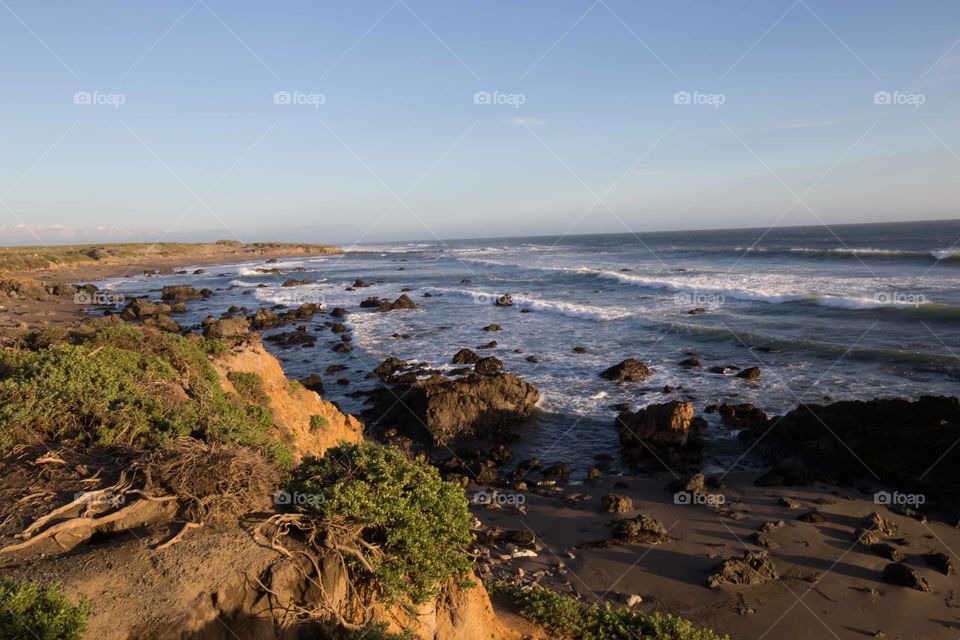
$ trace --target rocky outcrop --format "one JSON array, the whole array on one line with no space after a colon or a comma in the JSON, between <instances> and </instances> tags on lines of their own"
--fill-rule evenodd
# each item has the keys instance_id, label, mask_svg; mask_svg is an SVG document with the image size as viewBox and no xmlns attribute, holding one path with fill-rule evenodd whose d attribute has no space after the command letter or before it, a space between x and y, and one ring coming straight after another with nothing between
<instances>
[{"instance_id":1,"label":"rocky outcrop","mask_svg":"<svg viewBox=\"0 0 960 640\"><path fill-rule=\"evenodd\" d=\"M651 372L645 364L633 358L629 358L617 364L608 368L599 374L601 378L613 381L625 381L629 382L642 381L650 376Z\"/></svg>"},{"instance_id":2,"label":"rocky outcrop","mask_svg":"<svg viewBox=\"0 0 960 640\"><path fill-rule=\"evenodd\" d=\"M892 584L910 588L924 592L928 592L933 591L926 579L919 575L916 570L906 565L899 562L894 562L887 565L884 569L881 576L884 581Z\"/></svg>"},{"instance_id":3,"label":"rocky outcrop","mask_svg":"<svg viewBox=\"0 0 960 640\"><path fill-rule=\"evenodd\" d=\"M218 321L209 316L203 323L203 332L206 337L213 339L226 339L241 338L250 334L249 320L245 317L241 317L225 318Z\"/></svg>"},{"instance_id":4,"label":"rocky outcrop","mask_svg":"<svg viewBox=\"0 0 960 640\"><path fill-rule=\"evenodd\" d=\"M162 287L162 300L170 302L182 302L204 298L212 296L213 292L208 289L199 290L187 285L171 285Z\"/></svg>"},{"instance_id":5,"label":"rocky outcrop","mask_svg":"<svg viewBox=\"0 0 960 640\"><path fill-rule=\"evenodd\" d=\"M860 475L877 474L883 482L926 495L926 507L938 506L954 514L960 514L960 448L952 446L960 439L960 400L955 397L924 396L915 401L900 399L879 399L868 401L846 401L825 405L802 405L778 419L740 433L747 443L757 443L757 448L772 460L782 460L790 456L799 456L806 469L819 475L845 482L852 482ZM919 478L918 469L931 471Z\"/></svg>"},{"instance_id":6,"label":"rocky outcrop","mask_svg":"<svg viewBox=\"0 0 960 640\"><path fill-rule=\"evenodd\" d=\"M429 437L435 444L446 444L462 438L490 436L520 424L531 416L540 397L538 390L531 384L512 374L500 372L497 359L484 359L477 362L478 369L457 380L436 373L425 379L417 379L417 375L401 374L398 367L390 366L389 388L377 391L374 396L375 407L369 412L370 421L384 425L395 425L411 436L421 438ZM425 371L421 363L419 371Z\"/></svg>"},{"instance_id":7,"label":"rocky outcrop","mask_svg":"<svg viewBox=\"0 0 960 640\"><path fill-rule=\"evenodd\" d=\"M705 426L705 421L701 418L695 418L692 403L683 401L674 401L662 404L652 404L633 412L629 410L622 411L615 420L620 441L629 460L637 461L654 453L659 456L667 455L671 458L696 444L700 433Z\"/></svg>"},{"instance_id":8,"label":"rocky outcrop","mask_svg":"<svg viewBox=\"0 0 960 640\"><path fill-rule=\"evenodd\" d=\"M353 443L360 442L362 438L362 424L353 416L345 415L332 403L322 400L318 394L307 389L302 385L287 379L278 361L264 349L258 339L229 350L213 361L224 390L236 391L227 374L233 372L253 373L261 378L265 393L270 399L270 407L278 439L291 443L295 455L298 459L307 454L322 455L323 451L343 440ZM323 429L317 429L312 416L322 416L325 420Z\"/></svg>"}]
</instances>

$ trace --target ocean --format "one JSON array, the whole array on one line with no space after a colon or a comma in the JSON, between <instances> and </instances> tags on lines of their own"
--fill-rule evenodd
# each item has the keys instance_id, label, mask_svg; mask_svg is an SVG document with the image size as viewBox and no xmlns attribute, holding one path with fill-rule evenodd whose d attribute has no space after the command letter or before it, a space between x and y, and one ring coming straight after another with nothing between
<instances>
[{"instance_id":1,"label":"ocean","mask_svg":"<svg viewBox=\"0 0 960 640\"><path fill-rule=\"evenodd\" d=\"M347 395L376 383L361 375L389 356L447 367L455 351L497 340L497 347L480 351L501 358L506 369L537 385L542 394L540 419L527 427L514 447L518 455L565 462L577 470L589 466L596 453L618 454L614 403L630 402L635 407L677 399L692 400L699 415L710 404L750 402L776 415L800 403L957 393L960 376L960 221L818 227L431 241L357 246L335 256L206 267L207 274L116 278L105 284L114 293L155 297L164 284L187 284L214 289L214 298L192 302L176 320L189 327L234 305L252 308L315 302L348 308L354 351L342 354L331 350L340 337L321 327L322 315L307 323L319 338L316 347L283 349L267 343L292 379L323 372L331 364L344 364L349 370L325 377L326 396L349 412L360 412L363 400ZM753 463L750 455L742 459L736 434L709 413L705 467L712 472ZM618 385L598 378L599 371L628 357L639 358L654 371L648 381ZM419 306L417 310L375 314L357 306L367 296L395 299L404 287ZM709 371L715 366L762 368L758 383ZM494 297L511 293L513 307L493 306ZM296 287L279 286L290 276L314 283ZM703 367L690 369L677 364L693 354ZM373 286L346 291L357 277ZM487 324L502 325L500 333L482 331ZM334 381L346 374L352 382L344 387ZM281 275L261 272L264 267L281 269Z\"/></svg>"}]
</instances>

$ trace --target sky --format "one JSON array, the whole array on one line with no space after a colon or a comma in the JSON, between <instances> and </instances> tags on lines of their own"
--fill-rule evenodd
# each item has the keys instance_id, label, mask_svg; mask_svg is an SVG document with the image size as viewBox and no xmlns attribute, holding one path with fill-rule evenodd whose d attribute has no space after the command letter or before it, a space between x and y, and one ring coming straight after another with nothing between
<instances>
[{"instance_id":1,"label":"sky","mask_svg":"<svg viewBox=\"0 0 960 640\"><path fill-rule=\"evenodd\" d=\"M0 244L230 239L358 242L944 219L960 217L960 4L954 1L804 0L646 2L619 0L393 0L252 2L244 0L0 1Z\"/></svg>"}]
</instances>

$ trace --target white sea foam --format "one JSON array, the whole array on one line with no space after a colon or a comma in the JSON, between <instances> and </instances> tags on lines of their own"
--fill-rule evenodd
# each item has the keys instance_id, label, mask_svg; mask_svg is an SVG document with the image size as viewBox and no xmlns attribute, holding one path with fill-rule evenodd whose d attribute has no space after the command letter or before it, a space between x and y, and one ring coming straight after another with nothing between
<instances>
[{"instance_id":1,"label":"white sea foam","mask_svg":"<svg viewBox=\"0 0 960 640\"><path fill-rule=\"evenodd\" d=\"M632 311L620 308L604 307L554 300L549 300L530 295L510 293L515 306L540 311L557 313L570 317L588 319L598 321L607 321L623 319L635 315ZM435 288L426 289L433 292L458 295L471 298L478 304L492 304L502 293L496 293L488 291L461 289Z\"/></svg>"}]
</instances>

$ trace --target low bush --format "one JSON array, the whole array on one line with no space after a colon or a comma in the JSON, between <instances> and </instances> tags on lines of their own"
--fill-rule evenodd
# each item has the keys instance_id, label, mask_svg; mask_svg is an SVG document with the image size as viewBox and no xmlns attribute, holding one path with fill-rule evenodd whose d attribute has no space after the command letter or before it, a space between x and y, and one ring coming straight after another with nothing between
<instances>
[{"instance_id":1,"label":"low bush","mask_svg":"<svg viewBox=\"0 0 960 640\"><path fill-rule=\"evenodd\" d=\"M44 590L32 582L22 582L18 583L8 579L0 579L0 640L22 640L26 638L38 640L81 640L86 629L86 619L89 613L89 607L87 601L82 601L77 605L73 605L56 586Z\"/></svg>"},{"instance_id":2,"label":"low bush","mask_svg":"<svg viewBox=\"0 0 960 640\"><path fill-rule=\"evenodd\" d=\"M80 445L125 445L155 447L185 435L212 442L233 442L258 448L287 463L293 458L288 448L267 435L273 423L268 408L225 392L208 357L222 350L221 344L123 324L100 329L77 344L58 343L33 351L7 351L0 353L0 452L21 441L56 441Z\"/></svg>"},{"instance_id":3,"label":"low bush","mask_svg":"<svg viewBox=\"0 0 960 640\"><path fill-rule=\"evenodd\" d=\"M324 431L329 428L329 421L327 417L322 415L312 415L310 419L310 429L311 433L319 431Z\"/></svg>"},{"instance_id":4,"label":"low bush","mask_svg":"<svg viewBox=\"0 0 960 640\"><path fill-rule=\"evenodd\" d=\"M709 630L696 628L690 621L676 616L637 612L627 608L614 608L608 602L601 605L583 603L575 599L538 587L526 589L502 586L493 588L493 592L509 598L517 607L522 616L545 627L558 636L582 640L726 640L728 636L720 636Z\"/></svg>"},{"instance_id":5,"label":"low bush","mask_svg":"<svg viewBox=\"0 0 960 640\"><path fill-rule=\"evenodd\" d=\"M472 569L465 549L472 542L471 517L463 490L457 485L442 481L437 470L420 457L411 460L398 449L369 443L339 445L326 451L322 458L308 457L293 472L287 491L310 496L311 500L296 507L299 511L333 523L346 523L360 528L361 544L368 566L354 559L351 567L372 579L375 586L391 602L405 597L417 605L435 595L439 584L451 578L459 578L464 586L472 583L463 579Z\"/></svg>"},{"instance_id":6,"label":"low bush","mask_svg":"<svg viewBox=\"0 0 960 640\"><path fill-rule=\"evenodd\" d=\"M263 380L258 374L250 372L231 371L227 375L228 379L234 387L239 396L250 403L265 406L269 405L270 399L265 390Z\"/></svg>"}]
</instances>

